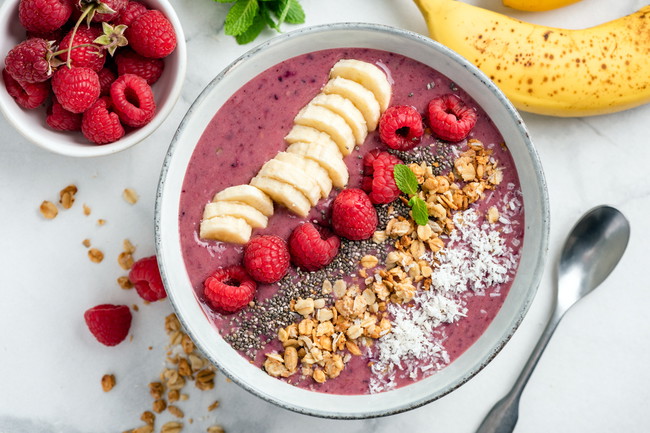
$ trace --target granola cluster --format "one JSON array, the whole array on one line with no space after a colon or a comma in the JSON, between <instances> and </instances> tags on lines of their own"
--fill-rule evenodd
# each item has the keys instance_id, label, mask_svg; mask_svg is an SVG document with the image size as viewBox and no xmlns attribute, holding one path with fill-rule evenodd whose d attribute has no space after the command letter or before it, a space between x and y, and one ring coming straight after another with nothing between
<instances>
[{"instance_id":1,"label":"granola cluster","mask_svg":"<svg viewBox=\"0 0 650 433\"><path fill-rule=\"evenodd\" d=\"M78 191L76 185L69 185L63 189L59 193L59 205L64 209L70 209L74 203L75 199L75 195ZM44 200L39 207L40 211L44 218L49 219L54 219L58 214L58 209L56 205L52 202L48 200Z\"/></svg>"},{"instance_id":2,"label":"granola cluster","mask_svg":"<svg viewBox=\"0 0 650 433\"><path fill-rule=\"evenodd\" d=\"M166 411L178 419L185 419L185 412L175 403L189 399L189 393L183 392L188 382L194 381L195 387L202 391L212 390L215 385L216 370L211 363L200 355L190 337L183 331L176 315L172 313L165 318L165 329L169 339L169 343L166 361L171 367L164 368L160 374L160 380L149 383L149 392L153 400L151 410L147 410L142 413L140 418L145 424L123 433L153 433L155 425L156 415ZM160 428L160 433L180 433L185 425L180 421L170 421L163 424ZM209 433L224 433L223 428L217 424L208 428ZM219 402L215 401L208 408L209 412L219 407ZM193 419L188 417L187 422L192 425Z\"/></svg>"},{"instance_id":3,"label":"granola cluster","mask_svg":"<svg viewBox=\"0 0 650 433\"><path fill-rule=\"evenodd\" d=\"M329 280L325 280L322 289L323 296L333 294L335 300L333 305L326 305L326 299L300 298L292 303L292 310L301 315L302 320L279 330L278 337L284 348L283 353L269 353L263 367L269 375L276 377L288 377L300 371L303 376L311 376L318 384L337 377L351 358L362 354L361 346L369 346L376 339L390 331L390 322L382 316L387 304L378 298L372 289L361 290L358 285L347 285L345 281L337 280L333 285Z\"/></svg>"},{"instance_id":4,"label":"granola cluster","mask_svg":"<svg viewBox=\"0 0 650 433\"><path fill-rule=\"evenodd\" d=\"M417 290L428 290L432 283L431 279L435 266L434 255L446 246L441 236L449 235L454 229L453 213L464 210L481 198L486 190L494 189L502 180L502 171L491 157L492 151L483 147L479 140L468 140L469 149L463 152L455 159L452 170L446 175L434 175L434 168L425 162L408 165L417 178L419 189L418 195L426 203L429 219L427 225L418 225L411 216L395 216L390 218L384 229L374 232L373 239L378 245L389 238L393 239L394 250L389 253L381 266L376 256L366 255L360 261L359 276L363 278L363 287L340 280L332 284L328 279L323 282L322 290L323 298L291 300L291 310L303 317L298 322L280 329L277 337L284 347L282 352L267 353L263 367L270 376L287 378L299 372L304 377L311 376L315 382L322 383L339 375L352 356L362 355L362 348L372 346L373 341L391 332L391 322L386 312L388 303L404 304L413 300ZM493 207L487 212L486 219L491 223L498 221L498 210ZM410 199L401 195L400 199L406 204ZM389 207L389 216L396 213Z\"/></svg>"}]
</instances>

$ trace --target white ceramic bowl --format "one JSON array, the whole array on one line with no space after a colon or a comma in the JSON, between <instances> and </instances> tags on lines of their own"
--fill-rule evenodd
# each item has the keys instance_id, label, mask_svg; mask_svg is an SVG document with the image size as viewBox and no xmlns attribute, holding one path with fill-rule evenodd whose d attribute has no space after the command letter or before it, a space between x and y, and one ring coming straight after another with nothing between
<instances>
[{"instance_id":1,"label":"white ceramic bowl","mask_svg":"<svg viewBox=\"0 0 650 433\"><path fill-rule=\"evenodd\" d=\"M362 418L392 414L417 407L447 394L471 378L491 360L509 339L523 318L535 294L543 269L547 248L549 224L549 208L545 182L539 160L522 120L508 100L484 74L457 54L428 38L409 32L383 26L362 24L334 24L303 29L277 37L255 48L231 64L210 83L193 104L176 133L164 164L158 191L156 211L156 246L164 280L170 298L183 325L206 356L236 383L260 397L281 406L301 413L334 418ZM422 62L450 77L476 100L491 117L507 143L516 165L523 193L526 225L520 266L508 295L500 311L484 333L466 352L444 369L425 379L395 390L372 395L329 395L295 387L273 378L248 362L224 341L202 311L188 278L182 257L179 230L179 199L186 168L195 146L209 121L225 101L239 88L262 71L288 58L313 51L340 47L363 47L395 52Z\"/></svg>"},{"instance_id":2,"label":"white ceramic bowl","mask_svg":"<svg viewBox=\"0 0 650 433\"><path fill-rule=\"evenodd\" d=\"M161 10L170 21L176 31L177 46L173 53L165 59L165 69L160 79L152 86L157 106L156 114L150 123L127 134L118 141L104 145L91 144L80 132L64 132L51 130L45 122L46 110L45 106L32 110L26 110L20 107L7 92L0 78L0 109L6 118L21 134L34 143L46 149L59 154L77 157L88 157L112 154L126 149L143 140L159 127L171 111L180 94L186 71L186 45L181 24L170 2L166 0L144 0L144 4L151 8ZM1 67L4 68L4 58L11 49L25 39L25 32L18 19L18 8L19 0L4 0L0 8L0 45Z\"/></svg>"}]
</instances>

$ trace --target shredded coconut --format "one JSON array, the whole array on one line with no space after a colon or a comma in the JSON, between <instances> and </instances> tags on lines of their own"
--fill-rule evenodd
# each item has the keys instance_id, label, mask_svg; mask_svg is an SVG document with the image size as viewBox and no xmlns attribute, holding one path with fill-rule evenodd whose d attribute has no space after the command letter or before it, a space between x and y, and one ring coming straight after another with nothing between
<instances>
[{"instance_id":1,"label":"shredded coconut","mask_svg":"<svg viewBox=\"0 0 650 433\"><path fill-rule=\"evenodd\" d=\"M480 223L480 217L473 208L454 215L455 229L449 237L446 247L434 255L424 258L433 265L432 286L428 291L419 290L413 300L415 304L389 304L388 311L392 318L392 331L383 336L372 350L372 375L369 388L372 394L396 387L397 374L415 379L420 375L430 374L442 368L451 361L444 347L446 336L439 325L455 323L467 315L467 309L463 306L461 295L485 296L485 291L508 281L516 263L515 257L499 231L487 223ZM499 290L494 290L489 296L500 296ZM501 230L508 225L503 220Z\"/></svg>"},{"instance_id":2,"label":"shredded coconut","mask_svg":"<svg viewBox=\"0 0 650 433\"><path fill-rule=\"evenodd\" d=\"M437 253L435 257L440 262L432 276L432 287L444 293L451 292L461 293L468 289L478 291L509 281L508 271L515 266L514 259L501 234L486 223L479 225L478 221L479 217L475 209L469 209L462 213L457 213L454 217L456 229L451 235L446 248Z\"/></svg>"}]
</instances>

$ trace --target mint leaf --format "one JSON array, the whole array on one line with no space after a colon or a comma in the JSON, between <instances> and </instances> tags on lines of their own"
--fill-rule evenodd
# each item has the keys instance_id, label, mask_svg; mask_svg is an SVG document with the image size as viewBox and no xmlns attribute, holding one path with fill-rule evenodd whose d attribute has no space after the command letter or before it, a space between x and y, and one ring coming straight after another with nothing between
<instances>
[{"instance_id":1,"label":"mint leaf","mask_svg":"<svg viewBox=\"0 0 650 433\"><path fill-rule=\"evenodd\" d=\"M278 17L278 21L277 25L279 26L285 21L286 17L291 5L291 0L279 0L277 3L277 7L275 11L276 16Z\"/></svg>"},{"instance_id":2,"label":"mint leaf","mask_svg":"<svg viewBox=\"0 0 650 433\"><path fill-rule=\"evenodd\" d=\"M255 16L252 24L245 32L235 36L237 43L241 45L251 42L257 38L261 32L266 26L267 22L262 14L259 14Z\"/></svg>"},{"instance_id":3,"label":"mint leaf","mask_svg":"<svg viewBox=\"0 0 650 433\"><path fill-rule=\"evenodd\" d=\"M394 167L394 178L397 186L402 192L406 194L411 195L417 194L418 188L418 184L417 179L415 175L408 166L401 164L396 164Z\"/></svg>"},{"instance_id":4,"label":"mint leaf","mask_svg":"<svg viewBox=\"0 0 650 433\"><path fill-rule=\"evenodd\" d=\"M417 224L422 226L427 225L429 220L428 216L428 212L426 202L418 196L413 196L409 201L409 205L412 210L412 215L414 220Z\"/></svg>"},{"instance_id":5,"label":"mint leaf","mask_svg":"<svg viewBox=\"0 0 650 433\"><path fill-rule=\"evenodd\" d=\"M215 2L222 3L232 3L236 1L237 0L214 0Z\"/></svg>"},{"instance_id":6,"label":"mint leaf","mask_svg":"<svg viewBox=\"0 0 650 433\"><path fill-rule=\"evenodd\" d=\"M290 24L301 24L305 22L305 13L300 4L297 0L288 0L289 6L287 13L285 17L284 21Z\"/></svg>"},{"instance_id":7,"label":"mint leaf","mask_svg":"<svg viewBox=\"0 0 650 433\"><path fill-rule=\"evenodd\" d=\"M258 13L259 8L257 0L237 0L235 4L230 9L226 17L224 30L225 34L235 36L240 35L247 31L252 25Z\"/></svg>"}]
</instances>

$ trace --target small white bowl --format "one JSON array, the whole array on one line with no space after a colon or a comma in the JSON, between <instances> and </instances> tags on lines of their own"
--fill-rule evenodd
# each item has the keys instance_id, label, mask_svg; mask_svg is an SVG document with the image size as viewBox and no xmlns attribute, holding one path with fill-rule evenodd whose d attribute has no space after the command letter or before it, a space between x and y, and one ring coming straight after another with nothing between
<instances>
[{"instance_id":1,"label":"small white bowl","mask_svg":"<svg viewBox=\"0 0 650 433\"><path fill-rule=\"evenodd\" d=\"M152 87L157 107L155 116L147 125L127 133L123 138L110 144L98 145L91 143L79 132L63 132L50 129L45 122L46 114L46 106L31 110L26 110L19 106L7 92L4 83L0 83L0 109L8 121L25 137L41 147L58 154L77 157L90 157L112 154L128 148L143 140L157 129L170 113L180 94L186 71L187 56L185 39L181 24L169 0L144 0L145 5L150 8L160 10L171 22L176 32L177 46L173 53L165 59L165 69L161 77ZM4 68L4 58L12 48L25 39L25 31L18 20L18 8L19 0L5 0L0 7L0 68Z\"/></svg>"},{"instance_id":2,"label":"small white bowl","mask_svg":"<svg viewBox=\"0 0 650 433\"><path fill-rule=\"evenodd\" d=\"M181 322L199 348L225 374L248 391L279 406L301 413L331 418L352 419L390 415L415 408L446 395L470 379L493 359L510 338L528 310L542 275L548 244L549 220L549 206L545 180L536 151L520 116L503 94L483 73L461 56L429 38L407 31L379 25L354 23L342 23L305 28L279 36L253 49L232 63L209 84L192 105L182 122L173 140L164 163L157 196L155 229L157 254L167 292ZM393 52L419 61L450 77L487 112L507 143L518 173L524 199L525 229L519 267L510 290L498 314L477 341L452 363L435 374L414 383L386 392L364 395L339 395L320 393L293 386L270 376L244 358L225 341L202 310L187 273L182 253L179 225L180 201L187 165L205 128L226 100L243 85L263 71L289 58L319 50L346 47L370 48Z\"/></svg>"}]
</instances>

